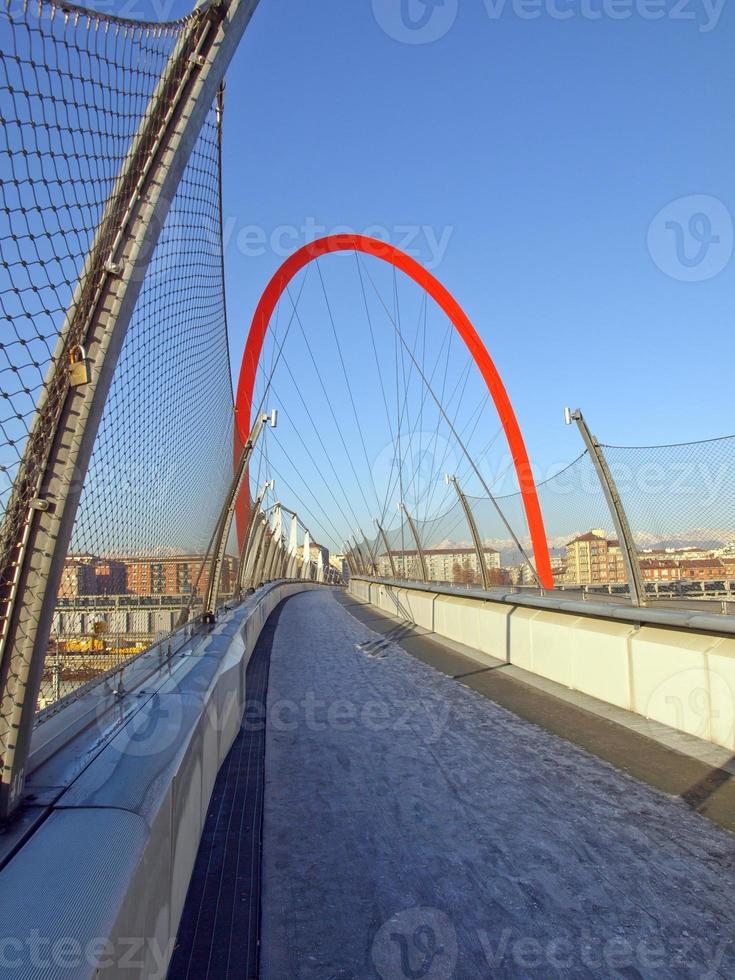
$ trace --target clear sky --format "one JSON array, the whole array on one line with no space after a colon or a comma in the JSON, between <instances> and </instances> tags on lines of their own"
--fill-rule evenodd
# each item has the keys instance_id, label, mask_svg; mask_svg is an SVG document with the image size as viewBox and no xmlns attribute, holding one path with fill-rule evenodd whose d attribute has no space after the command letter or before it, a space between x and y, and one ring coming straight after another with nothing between
<instances>
[{"instance_id":1,"label":"clear sky","mask_svg":"<svg viewBox=\"0 0 735 980\"><path fill-rule=\"evenodd\" d=\"M449 0L432 14L438 32L457 6L453 25L434 42L406 44L388 35L378 20L400 36L399 0L317 0L309 3L262 0L228 76L225 136L225 210L231 237L226 251L232 356L237 363L252 309L268 277L282 259L268 247L238 245L237 236L248 225L260 226L268 240L278 225L385 226L400 246L405 226L429 226L436 237L451 236L435 272L464 305L500 368L535 460L570 459L578 450L577 434L561 424L562 405L581 405L601 440L625 444L687 440L732 433L733 277L731 214L735 205L733 167L734 11L696 4L602 5L600 0L526 8L508 3L499 17L481 0ZM687 223L702 212L711 225L693 224L695 237L721 239L708 247L693 239ZM649 225L664 206L695 195L713 197L680 202L654 225L649 249ZM436 256L422 231L414 242L425 261ZM676 224L682 225L684 251L677 258ZM413 0L408 13L418 21L424 4ZM664 13L663 19L647 20L640 13Z\"/></svg>"},{"instance_id":2,"label":"clear sky","mask_svg":"<svg viewBox=\"0 0 735 980\"><path fill-rule=\"evenodd\" d=\"M495 361L513 402L539 480L558 470L582 451L577 430L563 426L563 406L581 407L601 442L625 446L683 442L731 434L733 335L733 176L734 14L721 0L261 0L227 76L224 131L224 234L231 354L236 375L250 321L263 288L284 258L311 237L346 229L383 236L427 264L464 307ZM375 513L390 526L400 521L396 501L406 499L418 521L438 520L431 533L439 542L457 536L439 517L455 499L442 474L453 471L470 495L487 496L480 476L461 455L445 460L430 434L442 421L421 416L420 385L407 383L405 357L397 368L390 311L393 287L384 266L370 300L388 375L394 364L392 406L397 417L402 386L414 405L396 442L382 408L353 260L328 258L322 264L332 312L324 306L322 272L313 271L268 405L281 407L282 423L259 447L252 483L276 475L276 496L305 515L318 535L335 547L358 528L369 533ZM674 526L653 526L673 482L670 460L655 487L627 492L649 508L635 523L642 540L694 540L697 527L720 539L721 514L703 514L698 470ZM504 483L507 460L496 417L471 414L484 389L476 376L464 393L462 361L455 348L449 374L465 401L460 421L493 495L513 491ZM554 540L608 522L577 489L556 507L575 527L553 520L547 529ZM187 12L184 0L128 0L127 16L166 18ZM411 337L422 319L421 299L400 297L404 331ZM426 366L442 351L443 326L429 310ZM321 365L327 384L315 378L310 359ZM415 422L427 435L405 442ZM405 481L393 481L397 451ZM423 465L421 486L405 486ZM288 300L280 311L281 331L289 319ZM507 533L501 527L484 535L494 541ZM351 385L340 383L343 362Z\"/></svg>"}]
</instances>

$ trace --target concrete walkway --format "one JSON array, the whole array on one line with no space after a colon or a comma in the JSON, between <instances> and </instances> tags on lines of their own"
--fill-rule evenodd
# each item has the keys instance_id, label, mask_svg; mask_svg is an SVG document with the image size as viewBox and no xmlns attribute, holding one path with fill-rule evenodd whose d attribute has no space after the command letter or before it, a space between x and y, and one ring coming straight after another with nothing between
<instances>
[{"instance_id":1,"label":"concrete walkway","mask_svg":"<svg viewBox=\"0 0 735 980\"><path fill-rule=\"evenodd\" d=\"M387 978L598 977L735 977L735 839L674 799L648 787L423 664L356 621L330 591L299 594L285 603L272 638L266 745L260 976L265 980Z\"/></svg>"}]
</instances>

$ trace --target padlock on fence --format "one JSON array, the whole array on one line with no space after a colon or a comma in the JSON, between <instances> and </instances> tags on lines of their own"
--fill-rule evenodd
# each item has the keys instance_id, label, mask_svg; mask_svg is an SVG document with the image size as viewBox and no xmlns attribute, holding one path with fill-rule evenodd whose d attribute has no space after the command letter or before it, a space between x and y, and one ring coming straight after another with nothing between
<instances>
[{"instance_id":1,"label":"padlock on fence","mask_svg":"<svg viewBox=\"0 0 735 980\"><path fill-rule=\"evenodd\" d=\"M91 378L90 364L83 347L77 344L72 347L69 352L69 378L71 386L76 387L88 384Z\"/></svg>"}]
</instances>

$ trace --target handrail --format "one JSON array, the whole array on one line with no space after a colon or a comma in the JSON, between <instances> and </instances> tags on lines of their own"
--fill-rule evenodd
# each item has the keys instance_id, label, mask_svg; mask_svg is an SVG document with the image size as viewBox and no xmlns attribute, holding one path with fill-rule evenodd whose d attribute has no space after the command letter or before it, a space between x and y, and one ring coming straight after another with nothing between
<instances>
[{"instance_id":1,"label":"handrail","mask_svg":"<svg viewBox=\"0 0 735 980\"><path fill-rule=\"evenodd\" d=\"M546 610L554 610L591 618L602 618L642 625L663 626L700 633L729 636L735 636L735 618L723 615L711 615L651 607L636 607L626 604L596 602L584 600L564 599L556 595L534 595L526 593L495 590L470 589L444 585L355 575L352 579L395 588L409 589L434 594L476 599L494 603Z\"/></svg>"}]
</instances>

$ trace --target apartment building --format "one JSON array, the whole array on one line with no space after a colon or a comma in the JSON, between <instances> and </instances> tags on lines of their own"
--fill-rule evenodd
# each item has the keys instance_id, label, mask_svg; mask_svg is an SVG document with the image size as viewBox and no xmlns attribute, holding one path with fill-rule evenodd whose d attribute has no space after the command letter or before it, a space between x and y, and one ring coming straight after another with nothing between
<instances>
[{"instance_id":1,"label":"apartment building","mask_svg":"<svg viewBox=\"0 0 735 980\"><path fill-rule=\"evenodd\" d=\"M449 548L425 549L423 554L427 569L427 575L430 580L463 583L480 583L481 573L476 550L472 547L453 546ZM419 557L416 550L399 551L391 552L397 575L402 578L417 579L421 578ZM484 562L489 572L500 572L500 553L496 550L488 547L483 549ZM378 554L378 573L383 577L390 577L392 573L390 557L387 553ZM502 575L492 576L500 582Z\"/></svg>"}]
</instances>

